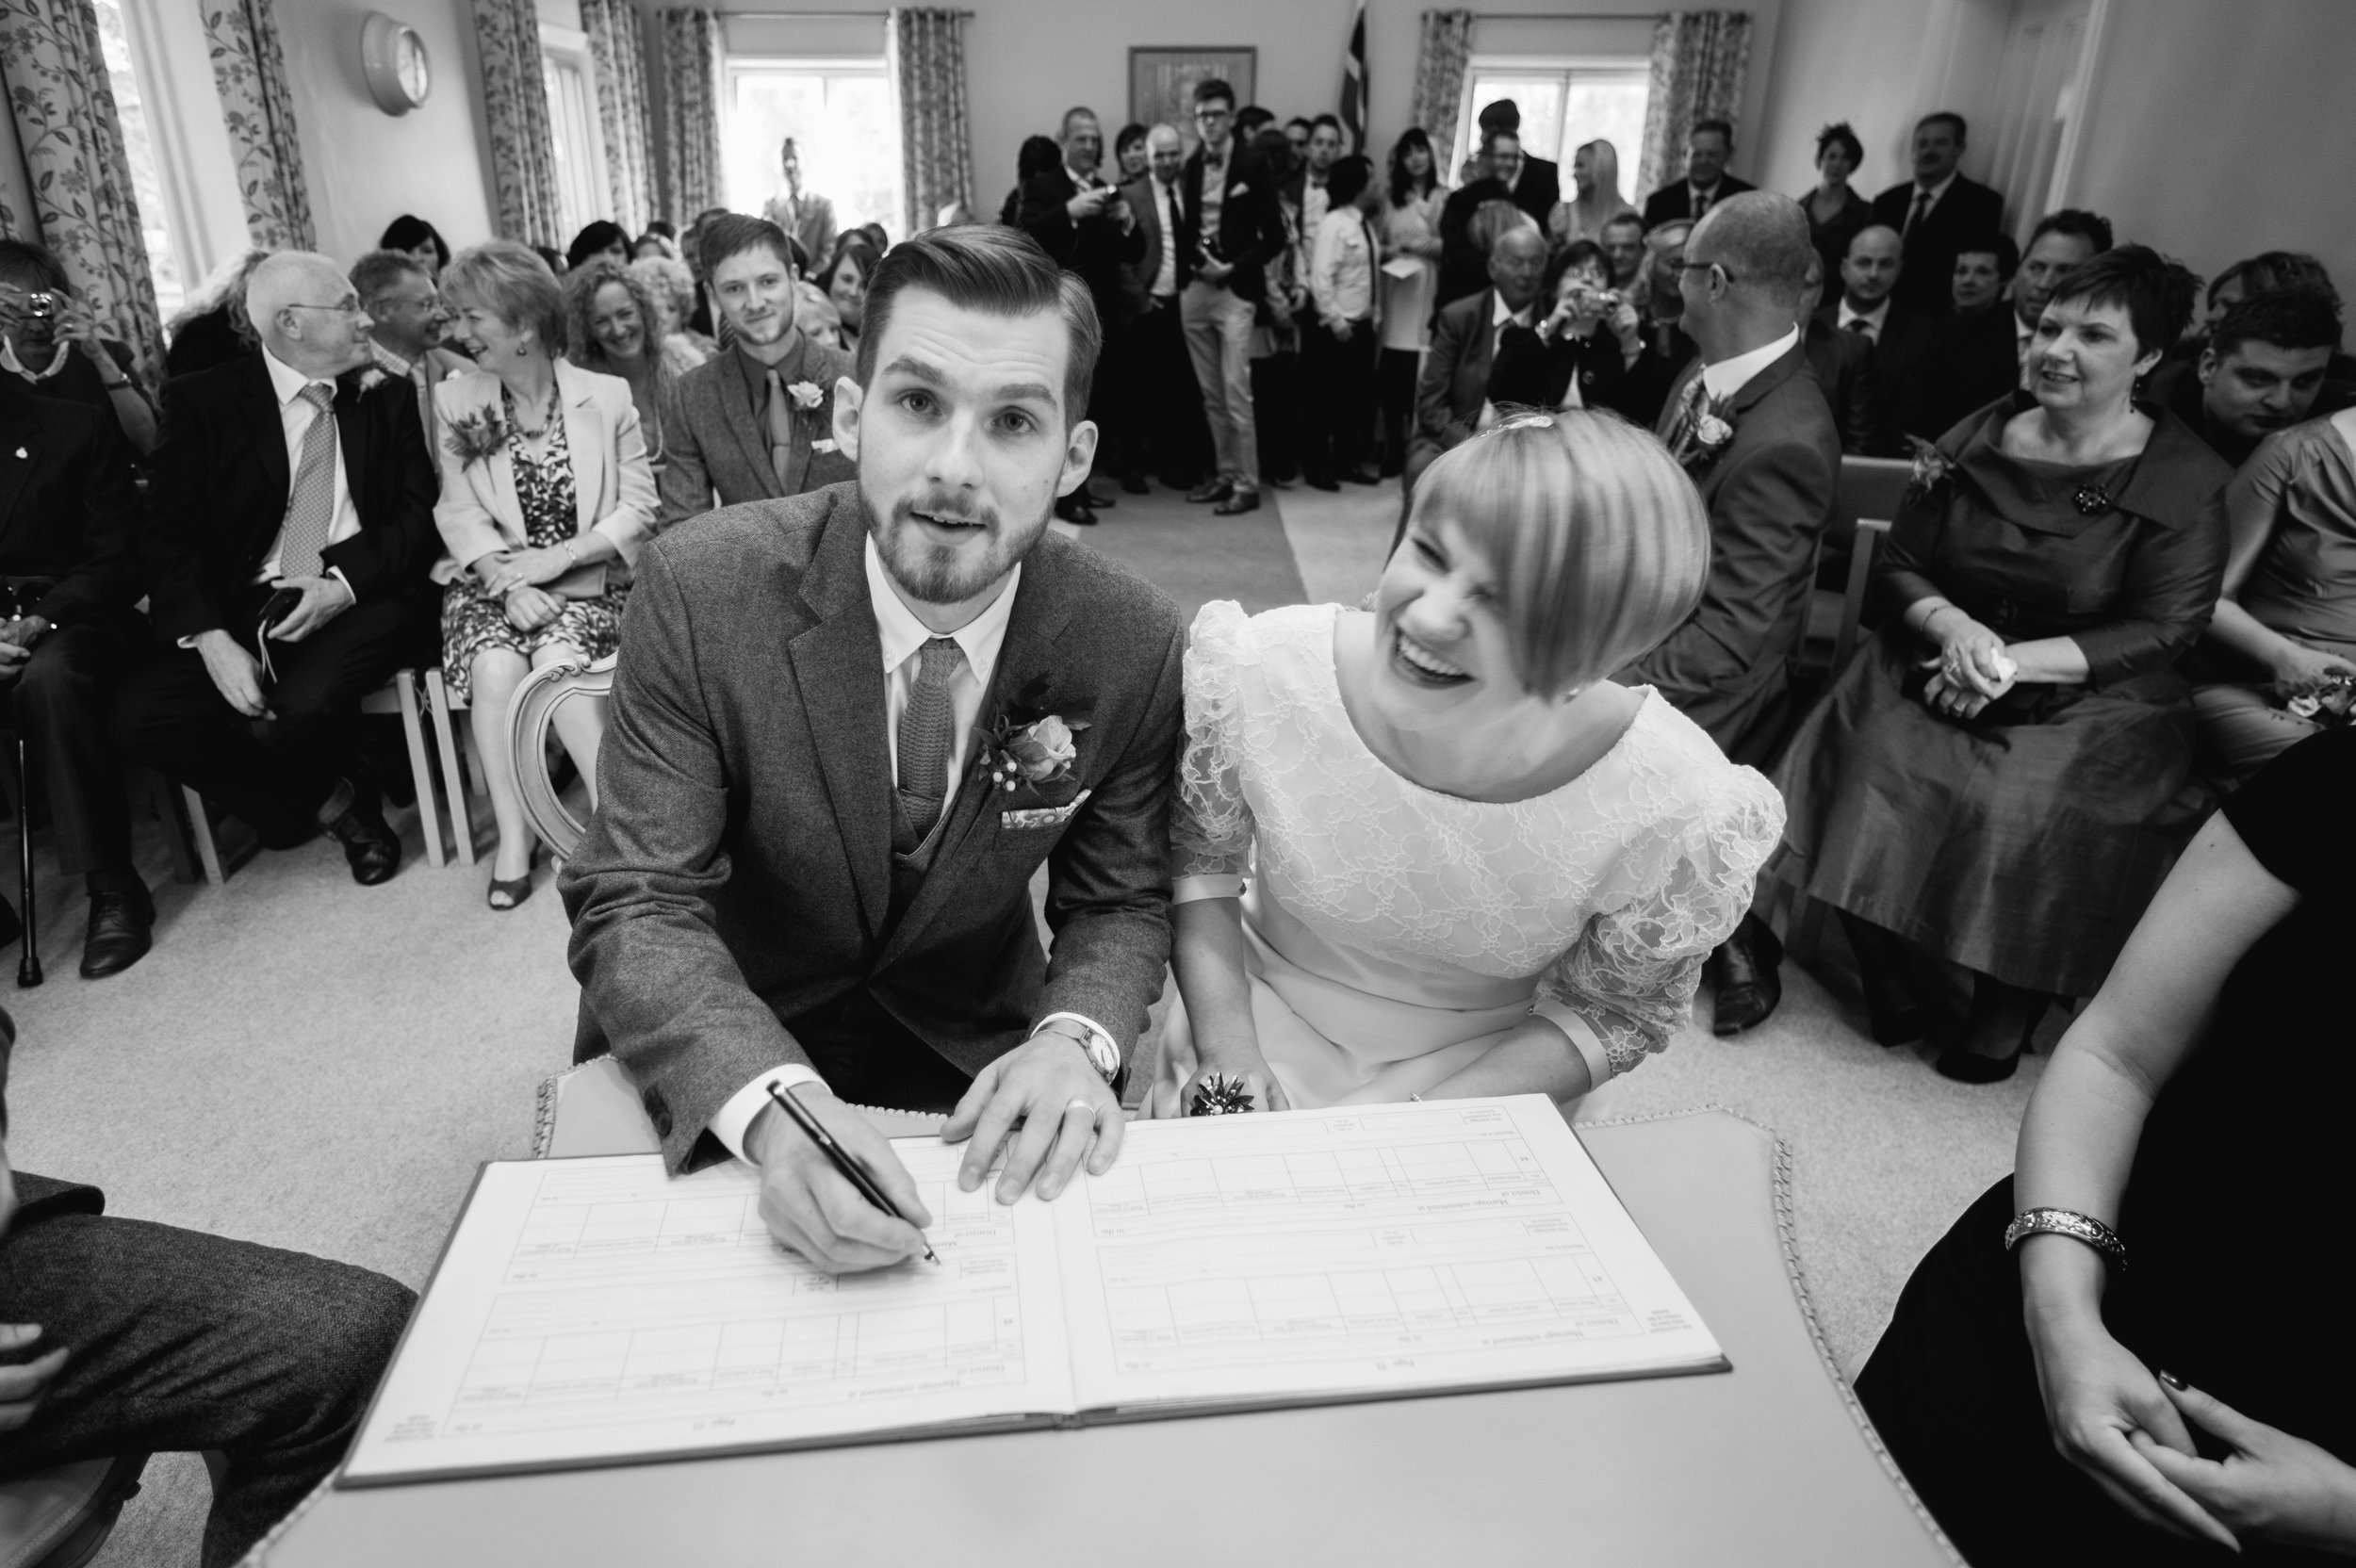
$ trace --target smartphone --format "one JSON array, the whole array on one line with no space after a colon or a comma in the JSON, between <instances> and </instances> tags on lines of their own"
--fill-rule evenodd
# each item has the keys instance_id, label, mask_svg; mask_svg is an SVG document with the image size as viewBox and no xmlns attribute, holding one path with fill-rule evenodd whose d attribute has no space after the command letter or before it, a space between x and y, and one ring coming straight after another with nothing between
<instances>
[{"instance_id":1,"label":"smartphone","mask_svg":"<svg viewBox=\"0 0 2356 1568\"><path fill-rule=\"evenodd\" d=\"M299 607L303 598L302 590L290 587L283 587L276 590L264 604L259 618L259 626L265 635Z\"/></svg>"}]
</instances>

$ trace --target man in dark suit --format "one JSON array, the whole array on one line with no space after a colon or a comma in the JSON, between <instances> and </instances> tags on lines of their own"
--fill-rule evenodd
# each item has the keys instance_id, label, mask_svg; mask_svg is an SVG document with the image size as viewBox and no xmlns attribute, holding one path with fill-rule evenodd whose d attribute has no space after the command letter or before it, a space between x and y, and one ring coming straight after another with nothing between
<instances>
[{"instance_id":1,"label":"man in dark suit","mask_svg":"<svg viewBox=\"0 0 2356 1568\"><path fill-rule=\"evenodd\" d=\"M1233 88L1213 77L1197 84L1192 94L1199 144L1186 161L1182 188L1199 248L1190 280L1181 294L1182 322L1220 471L1187 496L1190 501L1212 503L1221 516L1255 510L1260 505L1259 456L1252 383L1251 347L1257 306L1266 294L1266 267L1288 243L1274 178L1263 160L1249 152L1235 127L1236 113Z\"/></svg>"},{"instance_id":2,"label":"man in dark suit","mask_svg":"<svg viewBox=\"0 0 2356 1568\"><path fill-rule=\"evenodd\" d=\"M1138 224L1141 255L1122 268L1122 295L1118 334L1124 345L1115 367L1126 402L1124 449L1113 458L1125 491L1146 494L1148 466L1159 472L1164 483L1185 490L1200 482L1200 458L1209 445L1202 400L1187 354L1180 302L1193 275L1199 237L1183 185L1186 152L1177 129L1161 123L1151 128L1146 139L1150 172L1123 188L1122 197Z\"/></svg>"},{"instance_id":3,"label":"man in dark suit","mask_svg":"<svg viewBox=\"0 0 2356 1568\"><path fill-rule=\"evenodd\" d=\"M732 342L673 384L661 415L665 461L659 482L663 528L720 506L792 496L850 477L852 465L830 449L832 407L837 383L852 369L848 352L810 339L795 325L796 289L785 232L767 220L724 213L699 225L702 270Z\"/></svg>"},{"instance_id":4,"label":"man in dark suit","mask_svg":"<svg viewBox=\"0 0 2356 1568\"><path fill-rule=\"evenodd\" d=\"M1779 745L1792 718L1789 670L1805 629L1818 540L1835 506L1841 453L1833 415L1808 364L1797 323L1812 245L1805 214L1796 203L1776 193L1750 191L1717 204L1688 237L1682 273L1683 324L1700 352L1661 416L1659 432L1696 482L1711 519L1711 564L1700 603L1686 623L1618 678L1653 685L1737 762L1763 764ZM1765 1019L1779 1000L1779 947L1764 923L1750 916L1712 958L1718 988L1714 1032L1728 1036Z\"/></svg>"},{"instance_id":5,"label":"man in dark suit","mask_svg":"<svg viewBox=\"0 0 2356 1568\"><path fill-rule=\"evenodd\" d=\"M1483 139L1491 130L1513 137L1520 151L1518 167L1509 173L1497 171L1506 198L1535 219L1543 228L1562 198L1560 164L1536 155L1520 142L1521 120L1516 103L1511 99L1499 99L1481 108L1476 120Z\"/></svg>"},{"instance_id":6,"label":"man in dark suit","mask_svg":"<svg viewBox=\"0 0 2356 1568\"><path fill-rule=\"evenodd\" d=\"M1924 117L1914 129L1912 179L1881 192L1873 202L1873 220L1902 235L1904 266L1896 294L1897 303L1919 316L1934 319L1951 314L1950 286L1955 258L1963 240L2001 230L2004 202L2001 194L1962 175L1957 169L1966 145L1967 126L1962 116L1942 110Z\"/></svg>"},{"instance_id":7,"label":"man in dark suit","mask_svg":"<svg viewBox=\"0 0 2356 1568\"><path fill-rule=\"evenodd\" d=\"M1486 173L1449 193L1443 204L1439 228L1443 246L1436 301L1443 307L1486 289L1487 253L1474 220L1482 205L1495 202L1513 202L1513 188L1524 160L1517 134L1510 129L1483 130L1479 153ZM1537 220L1543 236L1544 216Z\"/></svg>"},{"instance_id":8,"label":"man in dark suit","mask_svg":"<svg viewBox=\"0 0 2356 1568\"><path fill-rule=\"evenodd\" d=\"M1875 372L1873 343L1861 333L1840 331L1833 323L1833 307L1808 309L1821 296L1824 280L1823 262L1820 254L1812 258L1803 294L1802 335L1809 366L1833 410L1843 453L1866 454L1876 451L1880 424L1880 396Z\"/></svg>"},{"instance_id":9,"label":"man in dark suit","mask_svg":"<svg viewBox=\"0 0 2356 1568\"><path fill-rule=\"evenodd\" d=\"M1880 456L1906 456L1908 433L1933 440L1944 429L1926 429L1936 418L1926 413L1936 402L1940 386L1933 367L1934 324L1896 304L1892 295L1903 270L1901 240L1895 231L1874 223L1853 237L1841 269L1839 300L1816 313L1818 328L1869 345L1873 364L1875 398L1862 447L1851 445L1847 420L1843 420L1843 450ZM1841 417L1842 406L1836 400L1836 416Z\"/></svg>"},{"instance_id":10,"label":"man in dark suit","mask_svg":"<svg viewBox=\"0 0 2356 1568\"><path fill-rule=\"evenodd\" d=\"M247 819L267 847L292 847L323 826L341 842L357 882L381 884L398 870L401 843L380 815L375 789L353 743L358 701L402 665L433 656L436 597L428 575L441 547L432 514L438 488L409 382L358 373L370 365L367 318L351 285L325 256L280 252L254 270L246 308L263 346L254 355L170 383L145 521L152 620L163 647L126 681L115 708L118 736L130 753ZM267 739L254 734L253 720L273 719Z\"/></svg>"},{"instance_id":11,"label":"man in dark suit","mask_svg":"<svg viewBox=\"0 0 2356 1568\"><path fill-rule=\"evenodd\" d=\"M1133 212L1117 188L1099 173L1104 145L1100 123L1091 109L1080 106L1067 111L1061 128L1062 164L1036 175L1023 186L1017 221L1062 269L1077 274L1088 286L1100 321L1108 325L1121 320L1121 268L1142 254L1143 238ZM1088 417L1098 425L1108 454L1119 448L1115 362L1097 378ZM1084 485L1057 501L1056 516L1079 525L1095 524L1094 508L1113 505L1113 498Z\"/></svg>"},{"instance_id":12,"label":"man in dark suit","mask_svg":"<svg viewBox=\"0 0 2356 1568\"><path fill-rule=\"evenodd\" d=\"M1000 1200L1057 1193L1082 1160L1101 1174L1122 1131L1116 1083L1162 985L1169 947L1167 815L1182 713L1183 620L1158 590L1048 531L1053 497L1082 482L1096 443L1085 408L1098 330L1086 292L1027 241L994 227L937 228L892 248L871 280L859 359L859 400L838 403L835 427L859 479L791 500L734 508L649 544L639 558L600 768L601 809L560 885L575 923L570 960L582 988L578 1054L613 1053L635 1079L673 1171L722 1148L761 1168L764 1215L778 1240L831 1270L884 1266L923 1250L920 1230L869 1206L768 1097L790 1090L865 1163L902 1211L928 1222L905 1168L850 1103L949 1111L946 1137L969 1141L961 1184L975 1189L1003 1152ZM1052 957L1039 943L1028 884L1044 863Z\"/></svg>"},{"instance_id":13,"label":"man in dark suit","mask_svg":"<svg viewBox=\"0 0 2356 1568\"><path fill-rule=\"evenodd\" d=\"M1748 183L1725 172L1732 153L1732 125L1721 119L1706 119L1695 122L1687 138L1685 169L1680 178L1649 193L1643 210L1647 230L1676 220L1697 220L1720 201L1755 188Z\"/></svg>"},{"instance_id":14,"label":"man in dark suit","mask_svg":"<svg viewBox=\"0 0 2356 1568\"><path fill-rule=\"evenodd\" d=\"M1417 478L1441 453L1462 443L1482 426L1489 375L1500 333L1508 323L1532 327L1536 324L1536 301L1546 264L1546 248L1541 232L1522 227L1500 236L1488 255L1489 287L1441 309L1417 385L1415 429L1410 442L1401 483L1410 496Z\"/></svg>"},{"instance_id":15,"label":"man in dark suit","mask_svg":"<svg viewBox=\"0 0 2356 1568\"><path fill-rule=\"evenodd\" d=\"M90 903L81 973L93 979L123 971L148 951L154 912L147 890L134 867L122 761L107 734L108 697L114 685L150 646L146 621L133 607L143 591L137 551L137 499L127 454L109 419L88 405L37 398L0 376L0 693L13 698L17 734L28 747L30 764L43 768L62 859L83 868Z\"/></svg>"}]
</instances>

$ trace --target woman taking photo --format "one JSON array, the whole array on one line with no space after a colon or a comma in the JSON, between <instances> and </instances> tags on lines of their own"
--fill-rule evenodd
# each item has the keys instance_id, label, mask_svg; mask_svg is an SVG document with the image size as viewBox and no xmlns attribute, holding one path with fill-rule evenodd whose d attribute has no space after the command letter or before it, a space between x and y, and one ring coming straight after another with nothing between
<instances>
[{"instance_id":1,"label":"woman taking photo","mask_svg":"<svg viewBox=\"0 0 2356 1568\"><path fill-rule=\"evenodd\" d=\"M443 287L461 338L482 369L436 384L442 491L434 515L447 550L434 576L446 586L443 612L444 677L454 694L468 704L476 753L486 776L499 836L487 900L494 910L512 909L530 895L533 839L523 812L507 729L508 701L530 669L565 661L589 662L614 652L619 633L627 565L651 527L657 496L630 387L619 378L586 371L558 357L566 331L563 296L550 270L528 247L494 240L458 254L444 273ZM603 728L601 707L574 701L558 708L555 727L596 802L596 756Z\"/></svg>"},{"instance_id":2,"label":"woman taking photo","mask_svg":"<svg viewBox=\"0 0 2356 1568\"><path fill-rule=\"evenodd\" d=\"M706 356L683 336L662 332L666 313L636 269L601 257L567 273L563 285L571 363L584 370L619 378L629 384L651 466L660 474L663 446L659 411L669 389L679 376L702 363Z\"/></svg>"},{"instance_id":3,"label":"woman taking photo","mask_svg":"<svg viewBox=\"0 0 2356 1568\"><path fill-rule=\"evenodd\" d=\"M2135 400L2134 387L2183 329L2198 280L2144 246L2098 254L2063 279L2029 342L2030 386L1973 415L1940 441L1900 509L1877 575L1884 624L1793 737L1779 774L1792 820L1787 843L1802 890L1838 908L1859 963L1874 1037L1886 1046L1929 1037L1944 1075L1977 1084L2005 1077L2053 995L2092 995L2198 819L2188 689L2173 665L2205 628L2217 598L2227 547L2220 495L2231 470L2170 412Z\"/></svg>"},{"instance_id":4,"label":"woman taking photo","mask_svg":"<svg viewBox=\"0 0 2356 1568\"><path fill-rule=\"evenodd\" d=\"M1710 554L1707 517L1693 486L1656 439L1611 415L1577 411L1513 416L1439 457L1419 479L1406 537L1385 569L1371 613L1325 603L1247 615L1229 600L1203 608L1185 660L1186 730L1172 825L1177 981L1147 1114L1170 1117L1247 1095L1257 1109L1530 1092L1571 1102L1661 1048L1686 1019L1704 958L1735 927L1781 825L1780 803L1759 774L1734 765L1650 688L1626 689L1607 678L1677 627L1699 597Z\"/></svg>"},{"instance_id":5,"label":"woman taking photo","mask_svg":"<svg viewBox=\"0 0 2356 1568\"><path fill-rule=\"evenodd\" d=\"M1533 328L1509 322L1500 329L1487 385L1487 400L1497 409L1514 405L1544 409L1578 407L1619 408L1626 391L1627 367L1643 346L1634 306L1606 287L1607 268L1599 246L1580 239L1560 252L1549 265L1538 297L1546 306Z\"/></svg>"}]
</instances>

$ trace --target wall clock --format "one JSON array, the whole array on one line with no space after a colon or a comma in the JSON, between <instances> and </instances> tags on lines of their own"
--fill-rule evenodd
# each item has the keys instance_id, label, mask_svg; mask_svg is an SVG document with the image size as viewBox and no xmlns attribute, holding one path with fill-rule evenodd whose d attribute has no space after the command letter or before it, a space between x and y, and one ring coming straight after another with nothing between
<instances>
[{"instance_id":1,"label":"wall clock","mask_svg":"<svg viewBox=\"0 0 2356 1568\"><path fill-rule=\"evenodd\" d=\"M373 100L385 114L399 116L425 104L431 89L431 66L423 42L415 29L380 11L368 13L362 31L362 59L364 74Z\"/></svg>"}]
</instances>

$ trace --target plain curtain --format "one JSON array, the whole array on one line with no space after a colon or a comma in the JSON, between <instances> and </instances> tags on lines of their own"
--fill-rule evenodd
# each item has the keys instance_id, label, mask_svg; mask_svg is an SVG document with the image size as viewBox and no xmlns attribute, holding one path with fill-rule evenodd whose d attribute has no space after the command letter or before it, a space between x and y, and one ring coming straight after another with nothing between
<instances>
[{"instance_id":1,"label":"plain curtain","mask_svg":"<svg viewBox=\"0 0 2356 1568\"><path fill-rule=\"evenodd\" d=\"M661 12L665 117L663 196L667 211L682 232L703 211L722 204L719 118L722 45L719 24L713 11L675 8Z\"/></svg>"},{"instance_id":2,"label":"plain curtain","mask_svg":"<svg viewBox=\"0 0 2356 1568\"><path fill-rule=\"evenodd\" d=\"M933 8L899 8L891 13L892 71L901 128L907 233L916 234L933 226L941 209L955 203L970 207L971 146L963 32L966 12Z\"/></svg>"},{"instance_id":3,"label":"plain curtain","mask_svg":"<svg viewBox=\"0 0 2356 1568\"><path fill-rule=\"evenodd\" d=\"M1412 106L1412 122L1423 129L1432 141L1437 175L1444 186L1453 182L1456 171L1448 166L1457 135L1475 13L1468 10L1425 10L1422 15Z\"/></svg>"},{"instance_id":4,"label":"plain curtain","mask_svg":"<svg viewBox=\"0 0 2356 1568\"><path fill-rule=\"evenodd\" d=\"M537 12L533 0L473 0L497 203L496 221L500 237L529 244L562 248L570 237L562 235L557 176Z\"/></svg>"},{"instance_id":5,"label":"plain curtain","mask_svg":"<svg viewBox=\"0 0 2356 1568\"><path fill-rule=\"evenodd\" d=\"M316 241L286 68L270 0L203 0L202 12L224 120L235 156L251 244L263 250L314 250Z\"/></svg>"},{"instance_id":6,"label":"plain curtain","mask_svg":"<svg viewBox=\"0 0 2356 1568\"><path fill-rule=\"evenodd\" d=\"M1739 117L1750 37L1750 16L1742 11L1670 12L1656 21L1650 58L1649 91L1637 190L1647 192L1682 174L1685 138L1695 121L1713 118L1734 122Z\"/></svg>"},{"instance_id":7,"label":"plain curtain","mask_svg":"<svg viewBox=\"0 0 2356 1568\"><path fill-rule=\"evenodd\" d=\"M643 38L636 9L630 0L579 0L580 10L597 76L598 115L613 220L632 235L642 234L654 207L654 175Z\"/></svg>"}]
</instances>

